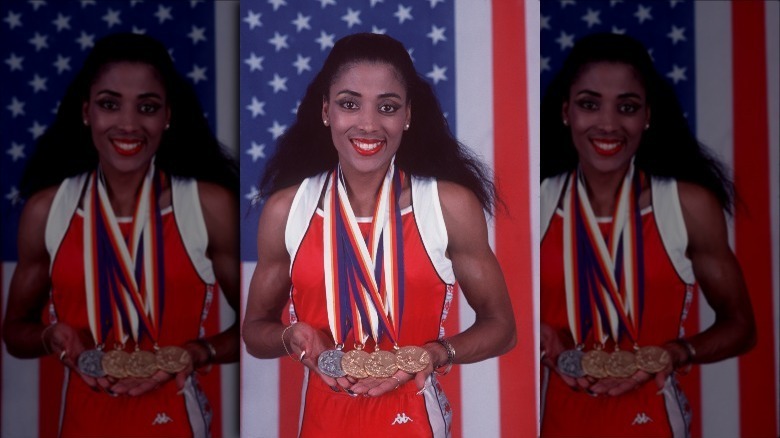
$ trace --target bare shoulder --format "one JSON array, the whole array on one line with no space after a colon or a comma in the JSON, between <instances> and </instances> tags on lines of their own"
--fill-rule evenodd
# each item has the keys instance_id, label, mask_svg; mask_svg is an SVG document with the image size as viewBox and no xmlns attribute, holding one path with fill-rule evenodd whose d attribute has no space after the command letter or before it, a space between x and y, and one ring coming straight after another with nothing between
<instances>
[{"instance_id":1,"label":"bare shoulder","mask_svg":"<svg viewBox=\"0 0 780 438\"><path fill-rule=\"evenodd\" d=\"M704 187L694 183L682 181L677 181L678 193L683 211L693 215L708 214L716 212L722 213L722 207L720 203L713 193Z\"/></svg>"},{"instance_id":2,"label":"bare shoulder","mask_svg":"<svg viewBox=\"0 0 780 438\"><path fill-rule=\"evenodd\" d=\"M207 211L220 212L224 213L228 211L235 211L238 203L237 196L225 187L212 182L197 181L199 198L203 207Z\"/></svg>"},{"instance_id":3,"label":"bare shoulder","mask_svg":"<svg viewBox=\"0 0 780 438\"><path fill-rule=\"evenodd\" d=\"M459 184L448 181L439 181L437 182L440 201L446 218L447 213L459 212L461 215L465 210L470 211L482 212L481 204L475 194L469 189Z\"/></svg>"},{"instance_id":4,"label":"bare shoulder","mask_svg":"<svg viewBox=\"0 0 780 438\"><path fill-rule=\"evenodd\" d=\"M37 192L30 197L25 203L20 222L20 228L29 225L44 223L47 219L55 196L59 186L52 186Z\"/></svg>"},{"instance_id":5,"label":"bare shoulder","mask_svg":"<svg viewBox=\"0 0 780 438\"><path fill-rule=\"evenodd\" d=\"M262 216L266 219L271 219L275 222L280 221L281 223L285 223L289 214L295 196L301 184L296 184L296 185L279 190L268 197L264 202Z\"/></svg>"},{"instance_id":6,"label":"bare shoulder","mask_svg":"<svg viewBox=\"0 0 780 438\"><path fill-rule=\"evenodd\" d=\"M678 192L684 220L690 238L690 242L693 247L704 248L720 247L727 244L727 236L725 216L722 206L714 194L704 187L694 183L686 182L678 182Z\"/></svg>"}]
</instances>

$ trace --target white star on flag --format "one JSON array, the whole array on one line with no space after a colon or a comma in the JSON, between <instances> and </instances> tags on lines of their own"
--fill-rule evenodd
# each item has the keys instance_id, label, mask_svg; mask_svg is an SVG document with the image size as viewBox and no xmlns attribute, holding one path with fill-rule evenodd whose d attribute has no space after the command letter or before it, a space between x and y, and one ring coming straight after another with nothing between
<instances>
[{"instance_id":1,"label":"white star on flag","mask_svg":"<svg viewBox=\"0 0 780 438\"><path fill-rule=\"evenodd\" d=\"M253 141L251 143L251 148L245 152L252 157L253 162L256 162L260 158L265 158L265 144L259 144Z\"/></svg>"},{"instance_id":2,"label":"white star on flag","mask_svg":"<svg viewBox=\"0 0 780 438\"><path fill-rule=\"evenodd\" d=\"M48 79L44 77L42 77L35 73L33 80L27 83L32 86L35 93L37 93L40 91L47 91L46 83Z\"/></svg>"},{"instance_id":3,"label":"white star on flag","mask_svg":"<svg viewBox=\"0 0 780 438\"><path fill-rule=\"evenodd\" d=\"M172 7L166 7L162 5L159 5L157 10L154 15L158 20L159 24L163 24L167 20L172 20L173 18L171 13Z\"/></svg>"},{"instance_id":4,"label":"white star on flag","mask_svg":"<svg viewBox=\"0 0 780 438\"><path fill-rule=\"evenodd\" d=\"M435 25L432 25L432 30L425 36L430 37L434 46L441 41L446 41L447 39L444 34L446 28L442 27L440 28Z\"/></svg>"},{"instance_id":5,"label":"white star on flag","mask_svg":"<svg viewBox=\"0 0 780 438\"><path fill-rule=\"evenodd\" d=\"M433 64L433 70L425 75L430 78L434 81L434 84L438 84L439 81L443 80L447 80L445 73L448 67L440 67L436 64Z\"/></svg>"},{"instance_id":6,"label":"white star on flag","mask_svg":"<svg viewBox=\"0 0 780 438\"><path fill-rule=\"evenodd\" d=\"M361 12L360 10L355 11L348 7L347 14L346 14L340 18L347 23L348 28L352 28L355 24L362 24L359 16Z\"/></svg>"},{"instance_id":7,"label":"white star on flag","mask_svg":"<svg viewBox=\"0 0 780 438\"><path fill-rule=\"evenodd\" d=\"M34 11L37 11L39 7L45 6L47 2L44 0L29 0L30 5L33 7Z\"/></svg>"},{"instance_id":8,"label":"white star on flag","mask_svg":"<svg viewBox=\"0 0 780 438\"><path fill-rule=\"evenodd\" d=\"M242 20L249 25L250 29L251 30L257 27L263 26L260 20L262 13L255 13L251 10L249 10L246 17Z\"/></svg>"},{"instance_id":9,"label":"white star on flag","mask_svg":"<svg viewBox=\"0 0 780 438\"><path fill-rule=\"evenodd\" d=\"M205 27L198 27L193 25L191 32L187 35L192 41L193 45L194 45L201 41L206 41L205 32Z\"/></svg>"},{"instance_id":10,"label":"white star on flag","mask_svg":"<svg viewBox=\"0 0 780 438\"><path fill-rule=\"evenodd\" d=\"M680 81L687 80L686 74L687 67L679 67L675 64L672 69L666 76L672 79L675 85Z\"/></svg>"},{"instance_id":11,"label":"white star on flag","mask_svg":"<svg viewBox=\"0 0 780 438\"><path fill-rule=\"evenodd\" d=\"M335 0L318 0L321 4L321 8L323 8L323 10L326 6L331 5L336 6L336 4Z\"/></svg>"},{"instance_id":12,"label":"white star on flag","mask_svg":"<svg viewBox=\"0 0 780 438\"><path fill-rule=\"evenodd\" d=\"M4 20L9 26L12 30L16 27L20 27L24 25L22 24L21 19L21 13L14 13L13 11L9 11L8 15L4 18L3 22Z\"/></svg>"},{"instance_id":13,"label":"white star on flag","mask_svg":"<svg viewBox=\"0 0 780 438\"><path fill-rule=\"evenodd\" d=\"M37 120L35 120L30 128L28 128L28 132L32 133L33 139L36 139L41 136L47 127L48 126L39 124Z\"/></svg>"},{"instance_id":14,"label":"white star on flag","mask_svg":"<svg viewBox=\"0 0 780 438\"><path fill-rule=\"evenodd\" d=\"M268 0L268 3L272 5L274 10L275 11L276 11L282 6L286 6L287 4L285 0Z\"/></svg>"},{"instance_id":15,"label":"white star on flag","mask_svg":"<svg viewBox=\"0 0 780 438\"><path fill-rule=\"evenodd\" d=\"M256 186L252 185L250 188L250 192L244 195L245 199L249 200L252 205L256 204L259 198L259 192Z\"/></svg>"},{"instance_id":16,"label":"white star on flag","mask_svg":"<svg viewBox=\"0 0 780 438\"><path fill-rule=\"evenodd\" d=\"M207 80L206 73L206 67L200 67L197 65L193 65L193 69L186 75L191 78L194 84L196 84L202 80Z\"/></svg>"},{"instance_id":17,"label":"white star on flag","mask_svg":"<svg viewBox=\"0 0 780 438\"><path fill-rule=\"evenodd\" d=\"M275 46L275 51L278 52L283 48L289 48L287 41L287 35L281 35L277 32L274 32L274 37L268 40L269 43Z\"/></svg>"},{"instance_id":18,"label":"white star on flag","mask_svg":"<svg viewBox=\"0 0 780 438\"><path fill-rule=\"evenodd\" d=\"M622 35L626 33L626 29L624 28L622 28L622 29L615 26L612 26L611 33L616 34Z\"/></svg>"},{"instance_id":19,"label":"white star on flag","mask_svg":"<svg viewBox=\"0 0 780 438\"><path fill-rule=\"evenodd\" d=\"M406 7L400 4L399 3L398 9L393 15L398 18L399 24L403 24L407 20L411 20L414 18L411 14L412 7Z\"/></svg>"},{"instance_id":20,"label":"white star on flag","mask_svg":"<svg viewBox=\"0 0 780 438\"><path fill-rule=\"evenodd\" d=\"M58 54L57 57L57 61L52 64L57 68L57 70L58 74L62 74L65 70L69 70L71 69L70 64L70 57L62 57L64 56Z\"/></svg>"},{"instance_id":21,"label":"white star on flag","mask_svg":"<svg viewBox=\"0 0 780 438\"><path fill-rule=\"evenodd\" d=\"M64 29L71 29L70 22L69 24L71 17L69 16L65 16L60 13L59 12L57 19L51 22L56 26L58 32L62 31Z\"/></svg>"},{"instance_id":22,"label":"white star on flag","mask_svg":"<svg viewBox=\"0 0 780 438\"><path fill-rule=\"evenodd\" d=\"M300 32L304 29L311 30L310 22L311 16L304 16L299 12L296 19L291 22L296 26L296 32Z\"/></svg>"},{"instance_id":23,"label":"white star on flag","mask_svg":"<svg viewBox=\"0 0 780 438\"><path fill-rule=\"evenodd\" d=\"M12 146L5 152L11 156L14 162L25 157L24 149L24 145L16 143L17 142L12 142Z\"/></svg>"},{"instance_id":24,"label":"white star on flag","mask_svg":"<svg viewBox=\"0 0 780 438\"><path fill-rule=\"evenodd\" d=\"M250 57L244 60L245 63L250 66L250 72L257 70L263 71L262 62L264 61L264 57L260 57L256 56L254 52L251 52Z\"/></svg>"},{"instance_id":25,"label":"white star on flag","mask_svg":"<svg viewBox=\"0 0 780 438\"><path fill-rule=\"evenodd\" d=\"M10 189L9 193L5 195L5 198L10 201L12 205L16 205L20 200L20 193L16 187L13 185Z\"/></svg>"},{"instance_id":26,"label":"white star on flag","mask_svg":"<svg viewBox=\"0 0 780 438\"><path fill-rule=\"evenodd\" d=\"M549 67L550 58L548 57L541 57L540 60L540 71L547 71L551 70L550 65Z\"/></svg>"},{"instance_id":27,"label":"white star on flag","mask_svg":"<svg viewBox=\"0 0 780 438\"><path fill-rule=\"evenodd\" d=\"M582 20L588 24L588 29L595 25L602 23L599 17L601 11L595 11L589 8L588 9L586 15L582 16Z\"/></svg>"},{"instance_id":28,"label":"white star on flag","mask_svg":"<svg viewBox=\"0 0 780 438\"><path fill-rule=\"evenodd\" d=\"M550 17L548 16L541 15L540 18L540 29L544 29L551 30L550 23Z\"/></svg>"},{"instance_id":29,"label":"white star on flag","mask_svg":"<svg viewBox=\"0 0 780 438\"><path fill-rule=\"evenodd\" d=\"M265 103L260 101L253 95L251 104L245 107L252 112L252 117L254 118L258 115L265 115L264 107Z\"/></svg>"},{"instance_id":30,"label":"white star on flag","mask_svg":"<svg viewBox=\"0 0 780 438\"><path fill-rule=\"evenodd\" d=\"M268 129L268 133L269 131L272 135L274 141L275 140L283 134L287 127L288 126L279 124L277 120L273 120L273 125L269 128Z\"/></svg>"},{"instance_id":31,"label":"white star on flag","mask_svg":"<svg viewBox=\"0 0 780 438\"><path fill-rule=\"evenodd\" d=\"M83 31L82 30L80 37L76 41L80 46L81 50L85 50L94 46L94 40L95 34L90 35Z\"/></svg>"},{"instance_id":32,"label":"white star on flag","mask_svg":"<svg viewBox=\"0 0 780 438\"><path fill-rule=\"evenodd\" d=\"M133 26L131 32L131 33L135 34L142 35L146 34L146 29Z\"/></svg>"},{"instance_id":33,"label":"white star on flag","mask_svg":"<svg viewBox=\"0 0 780 438\"><path fill-rule=\"evenodd\" d=\"M576 4L575 0L561 0L560 4L562 9L566 7L567 6L572 5L572 6Z\"/></svg>"},{"instance_id":34,"label":"white star on flag","mask_svg":"<svg viewBox=\"0 0 780 438\"><path fill-rule=\"evenodd\" d=\"M375 25L372 25L371 33L378 34L386 34L386 29L384 28L379 28Z\"/></svg>"},{"instance_id":35,"label":"white star on flag","mask_svg":"<svg viewBox=\"0 0 780 438\"><path fill-rule=\"evenodd\" d=\"M12 113L12 117L15 118L20 115L25 115L24 106L25 102L20 101L14 96L11 103L6 108Z\"/></svg>"},{"instance_id":36,"label":"white star on flag","mask_svg":"<svg viewBox=\"0 0 780 438\"><path fill-rule=\"evenodd\" d=\"M28 41L36 48L36 53L44 48L48 48L47 35L42 35L36 32L33 38Z\"/></svg>"},{"instance_id":37,"label":"white star on flag","mask_svg":"<svg viewBox=\"0 0 780 438\"><path fill-rule=\"evenodd\" d=\"M274 94L281 90L282 91L287 91L287 85L286 87L287 77L281 77L277 74L275 72L273 80L268 82L269 85L273 87Z\"/></svg>"},{"instance_id":38,"label":"white star on flag","mask_svg":"<svg viewBox=\"0 0 780 438\"><path fill-rule=\"evenodd\" d=\"M92 6L96 5L96 0L80 0L81 6L83 8L84 8L91 5Z\"/></svg>"},{"instance_id":39,"label":"white star on flag","mask_svg":"<svg viewBox=\"0 0 780 438\"><path fill-rule=\"evenodd\" d=\"M574 46L574 34L568 34L562 30L559 37L555 40L560 46L561 51Z\"/></svg>"},{"instance_id":40,"label":"white star on flag","mask_svg":"<svg viewBox=\"0 0 780 438\"><path fill-rule=\"evenodd\" d=\"M19 70L23 70L22 63L24 59L24 57L20 57L15 54L16 53L11 53L9 57L5 61L5 62L9 67L11 71Z\"/></svg>"},{"instance_id":41,"label":"white star on flag","mask_svg":"<svg viewBox=\"0 0 780 438\"><path fill-rule=\"evenodd\" d=\"M120 18L121 11L115 10L109 8L106 14L102 18L107 24L108 28L111 28L115 25L120 25L122 22Z\"/></svg>"},{"instance_id":42,"label":"white star on flag","mask_svg":"<svg viewBox=\"0 0 780 438\"><path fill-rule=\"evenodd\" d=\"M322 30L320 36L314 41L320 44L320 50L323 51L334 46L334 42L335 34L328 34L323 31Z\"/></svg>"},{"instance_id":43,"label":"white star on flag","mask_svg":"<svg viewBox=\"0 0 780 438\"><path fill-rule=\"evenodd\" d=\"M300 54L297 54L297 59L293 64L296 68L299 75L306 71L310 71L311 69L310 65L311 57L304 57Z\"/></svg>"},{"instance_id":44,"label":"white star on flag","mask_svg":"<svg viewBox=\"0 0 780 438\"><path fill-rule=\"evenodd\" d=\"M435 8L438 3L444 3L445 0L428 0L430 3L430 8L433 9Z\"/></svg>"},{"instance_id":45,"label":"white star on flag","mask_svg":"<svg viewBox=\"0 0 780 438\"><path fill-rule=\"evenodd\" d=\"M672 41L674 45L681 41L686 41L685 33L685 27L679 28L673 25L671 31L667 35Z\"/></svg>"},{"instance_id":46,"label":"white star on flag","mask_svg":"<svg viewBox=\"0 0 780 438\"><path fill-rule=\"evenodd\" d=\"M640 24L644 23L644 21L648 20L652 20L652 18L651 11L652 7L647 7L646 9L643 5L639 4L637 10L634 15L638 19Z\"/></svg>"}]
</instances>

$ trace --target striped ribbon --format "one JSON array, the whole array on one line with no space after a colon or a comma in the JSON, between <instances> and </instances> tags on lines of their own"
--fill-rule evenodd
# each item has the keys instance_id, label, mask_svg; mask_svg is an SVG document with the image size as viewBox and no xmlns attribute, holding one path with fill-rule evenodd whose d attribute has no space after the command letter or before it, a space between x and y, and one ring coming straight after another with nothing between
<instances>
[{"instance_id":1,"label":"striped ribbon","mask_svg":"<svg viewBox=\"0 0 780 438\"><path fill-rule=\"evenodd\" d=\"M97 345L101 345L110 329L114 327L116 340L123 345L128 338L128 330L138 344L145 332L156 345L164 302L162 222L159 201L163 174L155 172L155 164L151 162L136 200L129 242L124 238L110 203L103 174L100 169L90 176L87 188L89 202L85 202L84 239L84 256L87 310L90 327Z\"/></svg>"},{"instance_id":2,"label":"striped ribbon","mask_svg":"<svg viewBox=\"0 0 780 438\"><path fill-rule=\"evenodd\" d=\"M347 332L352 327L356 344L363 345L368 338L369 330L378 345L381 335L386 335L393 344L397 344L404 301L403 272L403 246L399 203L401 188L402 172L391 163L383 181L375 207L367 243L363 237L348 198L342 172L340 167L331 175L326 192L324 227L324 252L327 308L330 328L336 345L342 345Z\"/></svg>"},{"instance_id":3,"label":"striped ribbon","mask_svg":"<svg viewBox=\"0 0 780 438\"><path fill-rule=\"evenodd\" d=\"M641 321L644 285L642 232L638 196L641 191L641 173L636 171L632 162L622 182L606 241L591 207L583 179L576 169L572 174L564 198L564 266L568 322L576 343L581 344L592 326L596 341L602 344L607 340L609 331L616 343L624 333L636 344Z\"/></svg>"}]
</instances>

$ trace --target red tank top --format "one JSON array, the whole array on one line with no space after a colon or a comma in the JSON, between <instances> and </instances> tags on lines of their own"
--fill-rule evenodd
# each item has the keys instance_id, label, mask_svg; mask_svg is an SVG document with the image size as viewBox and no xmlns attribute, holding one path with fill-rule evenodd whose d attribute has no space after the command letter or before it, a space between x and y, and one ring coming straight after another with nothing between
<instances>
[{"instance_id":1,"label":"red tank top","mask_svg":"<svg viewBox=\"0 0 780 438\"><path fill-rule=\"evenodd\" d=\"M658 388L653 382L649 382L638 389L618 397L601 396L596 398L569 388L555 372L550 372L549 384L544 398L542 430L542 436L588 436L609 437L646 436L671 436L671 431L666 412L664 397L657 394ZM640 345L659 345L678 337L685 311L688 286L677 275L662 243L652 211L644 211L642 215L642 231L644 247L645 289L644 307L638 341ZM540 253L541 277L540 319L557 331L562 330L569 332L566 306L563 259L563 219L559 211L553 217L547 232L542 240ZM592 330L584 342L590 349L594 344ZM629 349L633 346L628 339L623 339L620 344L622 349ZM606 347L607 351L614 351L614 345L610 339ZM609 222L602 223L602 232L606 232Z\"/></svg>"},{"instance_id":2,"label":"red tank top","mask_svg":"<svg viewBox=\"0 0 780 438\"><path fill-rule=\"evenodd\" d=\"M70 372L66 397L62 428L62 436L113 436L120 433L126 436L188 436L192 434L185 404L185 396L177 394L178 390L173 380L141 397L112 397L104 393L92 391L75 372ZM163 213L164 267L165 299L158 343L160 346L177 345L198 337L203 317L211 297L211 287L202 281L190 260L182 241L172 210ZM53 262L51 275L52 283L52 300L58 321L80 329L89 329L86 307L82 242L83 230L83 218L80 210L74 215ZM120 228L126 235L130 233L131 222L120 220ZM143 349L151 350L151 341L147 337L140 343ZM113 331L106 340L106 349L112 348L114 341ZM131 351L134 345L131 340L125 349Z\"/></svg>"}]
</instances>

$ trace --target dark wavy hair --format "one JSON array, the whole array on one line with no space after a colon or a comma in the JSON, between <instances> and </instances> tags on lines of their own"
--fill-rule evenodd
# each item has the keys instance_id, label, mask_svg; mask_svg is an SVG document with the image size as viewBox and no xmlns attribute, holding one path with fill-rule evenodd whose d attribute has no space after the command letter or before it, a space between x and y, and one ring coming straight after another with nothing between
<instances>
[{"instance_id":1,"label":"dark wavy hair","mask_svg":"<svg viewBox=\"0 0 780 438\"><path fill-rule=\"evenodd\" d=\"M155 160L156 166L168 174L217 183L235 193L239 191L238 167L235 161L227 154L210 129L194 89L176 70L165 46L157 40L148 36L129 33L116 33L100 39L88 55L81 69L68 87L60 105L53 123L38 140L20 181L20 192L26 199L38 191L59 183L66 178L94 169L98 163L98 156L89 128L82 123L82 104L89 99L90 87L108 64L119 62L134 62L148 64L157 70L165 88L171 112L170 127L164 132Z\"/></svg>"},{"instance_id":2,"label":"dark wavy hair","mask_svg":"<svg viewBox=\"0 0 780 438\"><path fill-rule=\"evenodd\" d=\"M570 129L562 123L562 104L569 100L570 87L588 64L599 62L623 63L633 67L644 86L649 106L652 111L650 127L642 136L635 160L636 167L651 175L673 178L698 184L710 190L727 211L731 211L734 194L733 183L728 179L721 163L696 138L690 128L672 86L657 72L643 43L629 36L605 33L587 35L578 40L562 67L549 85L541 102L541 152L540 175L542 180L549 177L573 170L578 164L578 157L572 141Z\"/></svg>"},{"instance_id":3,"label":"dark wavy hair","mask_svg":"<svg viewBox=\"0 0 780 438\"><path fill-rule=\"evenodd\" d=\"M328 96L330 86L344 69L354 64L363 62L388 64L395 69L406 90L408 98L412 105L410 128L404 132L396 158L397 165L406 172L423 177L432 177L457 183L466 187L474 193L487 211L491 211L498 199L494 185L486 168L465 146L457 141L451 132L432 88L416 70L408 53L400 42L388 36L368 33L360 33L347 36L337 41L314 80L310 83L298 109L295 122L278 140L275 153L268 162L260 182L261 196L265 198L281 189L295 185L307 177L333 169L338 162L338 155L332 141L330 129L324 126L321 119L323 98Z\"/></svg>"}]
</instances>

